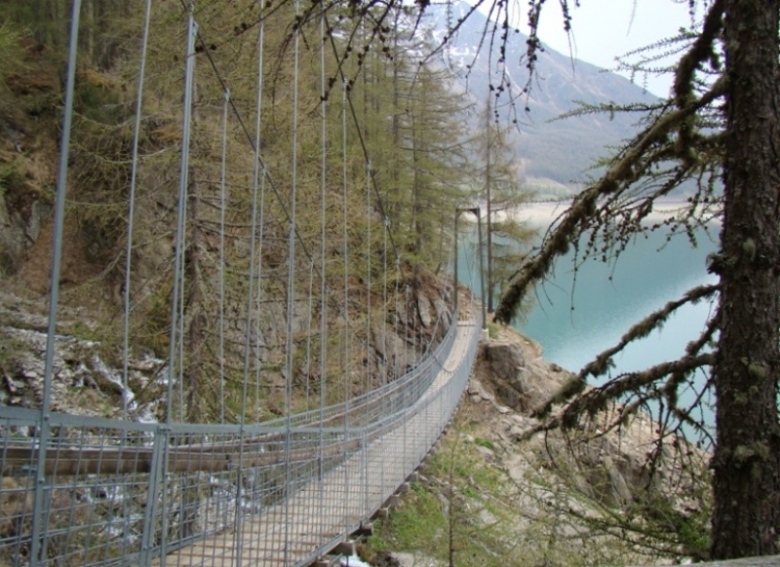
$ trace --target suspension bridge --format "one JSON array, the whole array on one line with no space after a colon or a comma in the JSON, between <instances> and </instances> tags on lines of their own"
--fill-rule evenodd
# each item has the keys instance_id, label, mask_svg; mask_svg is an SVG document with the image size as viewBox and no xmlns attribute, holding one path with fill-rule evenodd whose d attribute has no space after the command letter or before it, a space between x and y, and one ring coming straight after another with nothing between
<instances>
[{"instance_id":1,"label":"suspension bridge","mask_svg":"<svg viewBox=\"0 0 780 567\"><path fill-rule=\"evenodd\" d=\"M0 565L58 566L113 565L308 565L367 523L419 465L450 421L465 387L485 317L464 287L436 280L426 265L451 265L453 242L457 251L458 198L415 170L410 197L399 197L403 164L393 155L384 167L371 159L382 147L383 129L419 163L421 152L434 152L429 125L408 91L394 93L382 125L369 124L369 111L388 101L367 87L403 73L404 39L387 38L404 11L379 6L373 11L339 3L171 2L140 0L118 4L121 31L91 2L73 1L60 59L66 60L53 222L44 374L36 405L0 405ZM64 368L58 353L70 337L59 313L89 297L107 315L93 338L114 352L118 398L109 417L58 411ZM98 277L69 287L62 267L72 261L66 241L74 231L90 242L92 264L101 264ZM134 361L150 352L164 359L160 372L142 384L134 372ZM381 36L377 53L395 47L389 68L370 56L373 36ZM273 152L286 143L286 160Z\"/></svg>"}]
</instances>

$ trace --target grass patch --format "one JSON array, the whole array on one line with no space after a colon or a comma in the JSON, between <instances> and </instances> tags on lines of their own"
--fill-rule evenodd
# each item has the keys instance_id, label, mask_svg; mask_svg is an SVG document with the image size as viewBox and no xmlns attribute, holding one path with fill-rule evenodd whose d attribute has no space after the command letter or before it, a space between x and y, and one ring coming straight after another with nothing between
<instances>
[{"instance_id":1,"label":"grass patch","mask_svg":"<svg viewBox=\"0 0 780 567\"><path fill-rule=\"evenodd\" d=\"M458 421L424 468L425 482L414 483L398 508L392 511L388 520L378 525L374 535L367 542L365 550L367 560L389 551L404 551L426 560L433 560L445 565L453 564L459 567L524 567L528 565L552 565L567 567L652 563L655 557L641 550L632 539L602 530L595 510L585 502L573 502L568 488L545 476L542 485L529 478L527 482L513 480L501 465L484 459L478 448L498 449L492 440L477 437L468 442L462 431L466 417L461 413ZM585 514L579 518L566 513L569 505Z\"/></svg>"},{"instance_id":2,"label":"grass patch","mask_svg":"<svg viewBox=\"0 0 780 567\"><path fill-rule=\"evenodd\" d=\"M394 549L429 550L439 547L436 542L440 542L446 533L447 521L439 500L433 491L426 489L417 482L415 487L406 496L401 506L394 510L388 521L377 530L378 535L373 537L369 541L369 547L373 548L378 552L390 547Z\"/></svg>"}]
</instances>

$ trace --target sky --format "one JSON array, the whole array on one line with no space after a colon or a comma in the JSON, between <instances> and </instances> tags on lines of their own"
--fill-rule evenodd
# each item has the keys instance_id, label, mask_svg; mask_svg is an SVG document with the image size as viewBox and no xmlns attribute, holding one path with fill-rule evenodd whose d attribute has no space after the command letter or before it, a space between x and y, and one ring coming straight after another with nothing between
<instances>
[{"instance_id":1,"label":"sky","mask_svg":"<svg viewBox=\"0 0 780 567\"><path fill-rule=\"evenodd\" d=\"M665 38L675 35L680 27L689 27L688 0L581 0L581 6L571 9L573 33L571 50L563 26L559 3L551 1L546 2L541 16L540 37L543 43L565 55L573 54L575 58L609 69L614 69L616 65L615 57ZM647 90L659 96L667 95L672 82L671 77L648 77ZM523 10L519 26L522 31L527 32L526 2L516 0ZM569 0L572 6L576 2Z\"/></svg>"}]
</instances>

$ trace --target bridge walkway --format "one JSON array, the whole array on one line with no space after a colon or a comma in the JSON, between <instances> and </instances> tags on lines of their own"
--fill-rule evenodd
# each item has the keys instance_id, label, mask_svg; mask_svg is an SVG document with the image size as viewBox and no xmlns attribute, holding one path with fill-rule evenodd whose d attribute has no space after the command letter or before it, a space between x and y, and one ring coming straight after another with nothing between
<instances>
[{"instance_id":1,"label":"bridge walkway","mask_svg":"<svg viewBox=\"0 0 780 567\"><path fill-rule=\"evenodd\" d=\"M288 497L256 516L245 516L238 527L177 550L152 565L179 566L220 567L247 565L303 565L332 548L369 519L419 464L446 425L440 417L452 412L458 401L473 363L475 336L480 331L475 321L459 323L454 343L436 378L422 397L407 410L408 414L384 432L380 423L362 428L359 447L341 464L292 493ZM462 384L450 384L454 379Z\"/></svg>"}]
</instances>

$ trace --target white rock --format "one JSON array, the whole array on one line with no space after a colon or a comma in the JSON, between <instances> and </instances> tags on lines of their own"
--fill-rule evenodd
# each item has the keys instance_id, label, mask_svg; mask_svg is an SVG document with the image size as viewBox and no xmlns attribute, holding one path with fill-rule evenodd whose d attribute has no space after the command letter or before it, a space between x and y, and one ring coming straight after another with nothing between
<instances>
[{"instance_id":1,"label":"white rock","mask_svg":"<svg viewBox=\"0 0 780 567\"><path fill-rule=\"evenodd\" d=\"M481 445L477 445L476 448L479 453L484 457L490 459L494 458L495 454L494 451L488 448Z\"/></svg>"},{"instance_id":2,"label":"white rock","mask_svg":"<svg viewBox=\"0 0 780 567\"><path fill-rule=\"evenodd\" d=\"M402 567L443 567L444 563L435 559L423 555L419 555L403 552L397 552L392 555L398 560Z\"/></svg>"}]
</instances>

